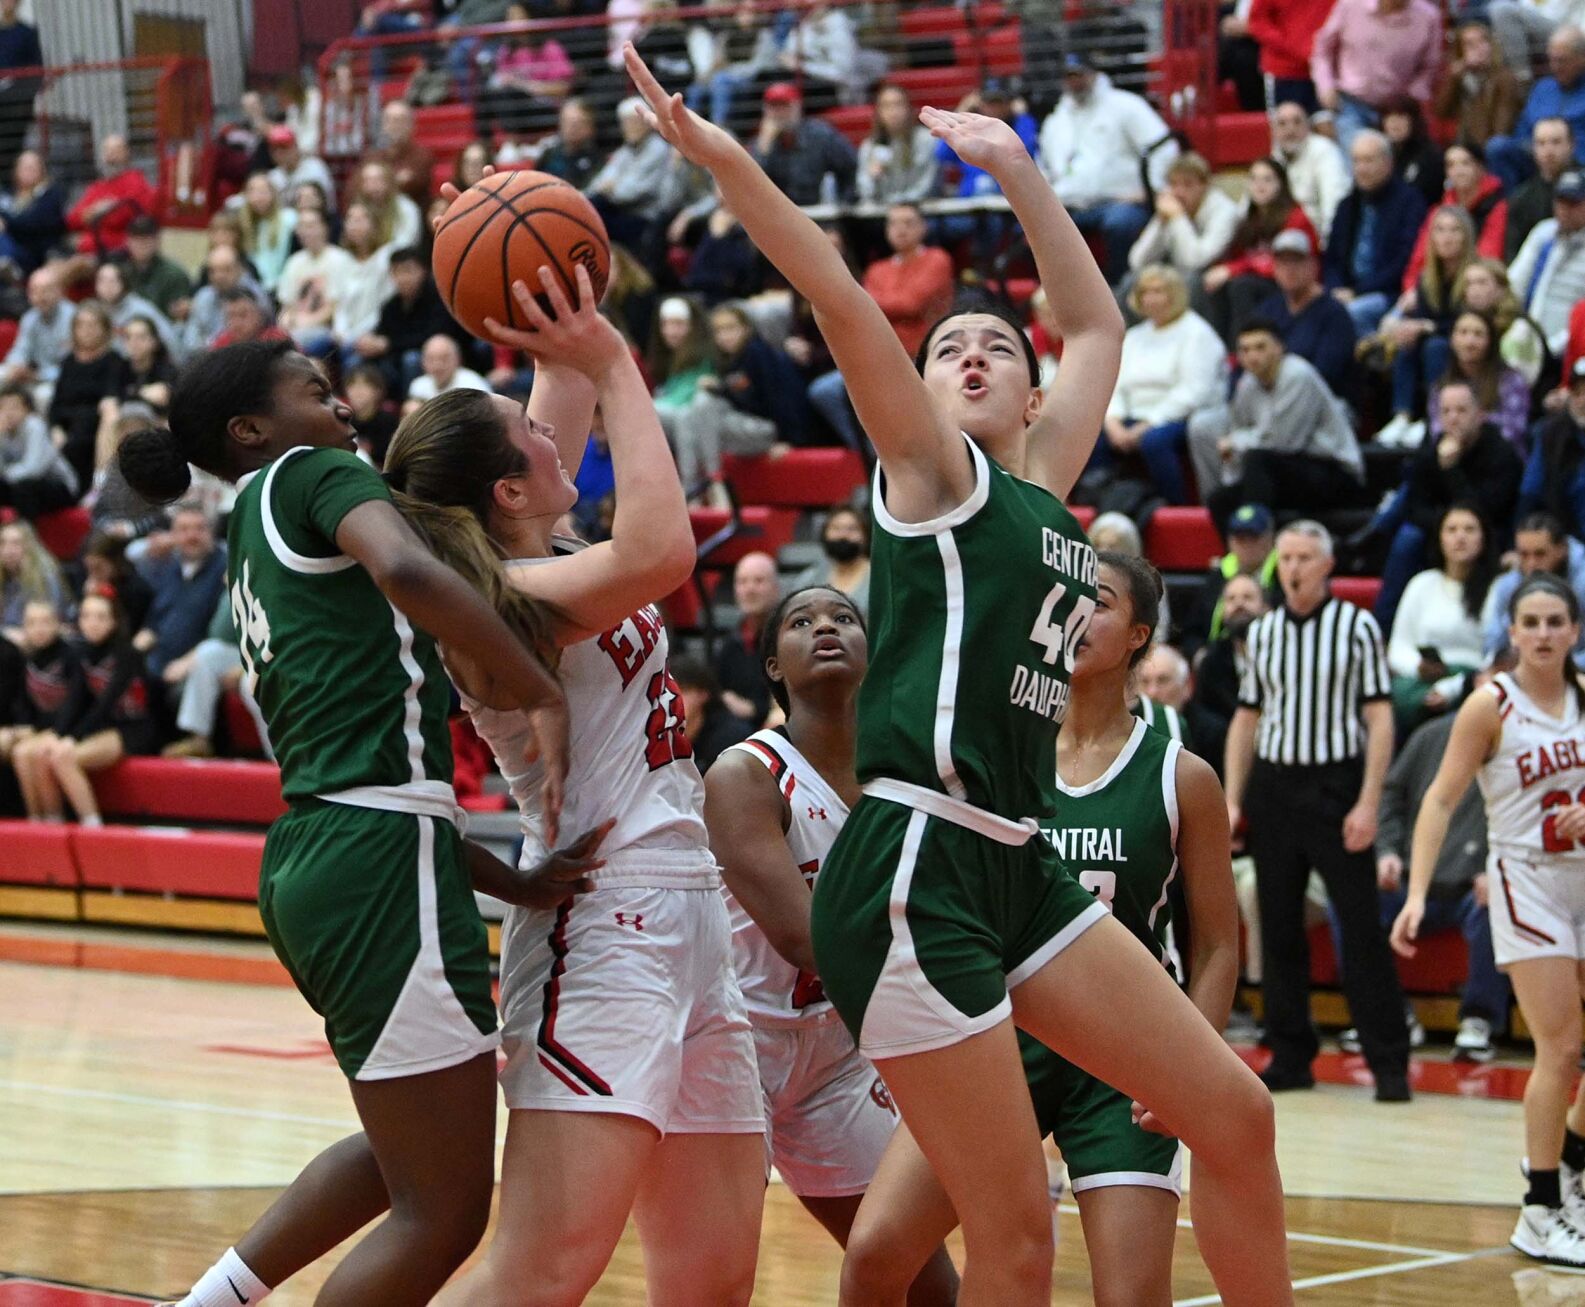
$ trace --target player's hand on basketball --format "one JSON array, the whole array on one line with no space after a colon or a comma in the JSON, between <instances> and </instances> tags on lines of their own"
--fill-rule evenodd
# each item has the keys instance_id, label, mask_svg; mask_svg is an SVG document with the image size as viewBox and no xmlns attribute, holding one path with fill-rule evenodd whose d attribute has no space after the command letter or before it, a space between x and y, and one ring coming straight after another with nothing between
<instances>
[{"instance_id":1,"label":"player's hand on basketball","mask_svg":"<svg viewBox=\"0 0 1585 1307\"><path fill-rule=\"evenodd\" d=\"M454 183L448 181L442 183L439 192L439 198L445 201L448 208L459 197L462 192ZM431 228L438 232L439 226L446 216L443 208L431 218ZM485 164L482 170L482 176L487 177L495 174L497 170L493 164Z\"/></svg>"},{"instance_id":2,"label":"player's hand on basketball","mask_svg":"<svg viewBox=\"0 0 1585 1307\"><path fill-rule=\"evenodd\" d=\"M1144 1131L1170 1137L1174 1133L1169 1129L1147 1108L1137 1100L1132 1103L1132 1117L1134 1124Z\"/></svg>"},{"instance_id":3,"label":"player's hand on basketball","mask_svg":"<svg viewBox=\"0 0 1585 1307\"><path fill-rule=\"evenodd\" d=\"M628 357L627 345L613 325L600 314L587 269L580 263L573 268L578 305L574 310L555 271L546 265L539 269L540 288L536 291L521 279L513 283L512 292L520 313L529 325L525 331L508 328L492 318L485 318L485 328L494 342L525 351L542 364L567 366L594 379L619 360Z\"/></svg>"},{"instance_id":4,"label":"player's hand on basketball","mask_svg":"<svg viewBox=\"0 0 1585 1307\"><path fill-rule=\"evenodd\" d=\"M681 94L668 95L630 42L624 45L623 54L627 70L646 106L643 111L645 118L659 135L691 162L711 170L743 149L731 134L689 110L685 105Z\"/></svg>"},{"instance_id":5,"label":"player's hand on basketball","mask_svg":"<svg viewBox=\"0 0 1585 1307\"><path fill-rule=\"evenodd\" d=\"M920 121L936 138L946 142L964 163L981 168L993 174L999 169L1029 158L1028 151L1012 127L1000 119L977 113L957 112L928 106L920 111Z\"/></svg>"},{"instance_id":6,"label":"player's hand on basketball","mask_svg":"<svg viewBox=\"0 0 1585 1307\"><path fill-rule=\"evenodd\" d=\"M1418 951L1415 944L1424 915L1424 901L1409 897L1392 925L1390 940L1393 950L1407 958L1413 958Z\"/></svg>"},{"instance_id":7,"label":"player's hand on basketball","mask_svg":"<svg viewBox=\"0 0 1585 1307\"><path fill-rule=\"evenodd\" d=\"M564 801L564 786L569 763L569 724L565 699L558 699L555 703L534 707L526 712L533 734L533 742L525 752L525 761L531 763L537 760L543 764L540 798L540 808L543 815L543 837L548 845L555 846L559 832L559 820Z\"/></svg>"},{"instance_id":8,"label":"player's hand on basketball","mask_svg":"<svg viewBox=\"0 0 1585 1307\"><path fill-rule=\"evenodd\" d=\"M612 818L580 835L569 844L555 849L534 867L520 873L521 889L519 896L506 900L519 906L546 910L558 907L574 895L588 892L595 887L592 874L606 864L596 854L603 840L614 827L616 818Z\"/></svg>"}]
</instances>

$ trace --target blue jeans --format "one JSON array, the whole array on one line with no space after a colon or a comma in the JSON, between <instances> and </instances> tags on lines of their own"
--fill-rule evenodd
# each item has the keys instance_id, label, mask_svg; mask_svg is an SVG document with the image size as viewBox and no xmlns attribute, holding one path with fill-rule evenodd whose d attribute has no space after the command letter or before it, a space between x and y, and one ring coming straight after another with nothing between
<instances>
[{"instance_id":1,"label":"blue jeans","mask_svg":"<svg viewBox=\"0 0 1585 1307\"><path fill-rule=\"evenodd\" d=\"M1108 283L1115 286L1127 272L1129 251L1150 220L1150 211L1144 204L1131 202L1107 202L1088 209L1071 210L1070 215L1081 233L1087 236L1100 235L1104 250L1102 269Z\"/></svg>"},{"instance_id":2,"label":"blue jeans","mask_svg":"<svg viewBox=\"0 0 1585 1307\"><path fill-rule=\"evenodd\" d=\"M1405 522L1394 531L1382 572L1382 583L1374 609L1376 620L1384 634L1390 634L1392 624L1403 593L1410 579L1427 566L1426 533L1418 526Z\"/></svg>"},{"instance_id":3,"label":"blue jeans","mask_svg":"<svg viewBox=\"0 0 1585 1307\"><path fill-rule=\"evenodd\" d=\"M1485 148L1488 168L1503 182L1505 189L1510 191L1535 173L1535 165L1529 140L1518 136L1494 136L1488 140Z\"/></svg>"},{"instance_id":4,"label":"blue jeans","mask_svg":"<svg viewBox=\"0 0 1585 1307\"><path fill-rule=\"evenodd\" d=\"M1511 991L1508 979L1496 966L1492 946L1488 909L1477 902L1472 890L1457 898L1428 898L1420 931L1421 937L1446 930L1458 929L1462 931L1469 953L1468 971L1461 995L1460 1018L1479 1017L1490 1021L1495 1035L1506 1030ZM1382 923L1389 928L1406 900L1406 889L1380 891ZM1330 925L1337 956L1341 957L1339 925L1334 913Z\"/></svg>"},{"instance_id":5,"label":"blue jeans","mask_svg":"<svg viewBox=\"0 0 1585 1307\"><path fill-rule=\"evenodd\" d=\"M1376 331L1391 304L1391 300L1385 292L1371 292L1357 296L1345 306L1354 324L1356 339L1369 335Z\"/></svg>"},{"instance_id":6,"label":"blue jeans","mask_svg":"<svg viewBox=\"0 0 1585 1307\"><path fill-rule=\"evenodd\" d=\"M1347 155L1354 138L1362 129L1380 129L1381 115L1376 109L1363 101L1339 91L1335 122L1339 146Z\"/></svg>"},{"instance_id":7,"label":"blue jeans","mask_svg":"<svg viewBox=\"0 0 1585 1307\"><path fill-rule=\"evenodd\" d=\"M1421 396L1429 394L1430 388L1444 373L1451 353L1448 339L1438 335L1431 335L1398 352L1393 361L1392 374L1392 408L1394 413L1423 413Z\"/></svg>"},{"instance_id":8,"label":"blue jeans","mask_svg":"<svg viewBox=\"0 0 1585 1307\"><path fill-rule=\"evenodd\" d=\"M1142 435L1137 453L1156 489L1172 506L1189 503L1189 494L1181 458L1187 447L1188 421L1171 421L1150 427ZM1103 433L1097 441L1087 468L1110 470L1131 456L1119 453ZM1123 420L1130 424L1142 419L1128 417Z\"/></svg>"},{"instance_id":9,"label":"blue jeans","mask_svg":"<svg viewBox=\"0 0 1585 1307\"><path fill-rule=\"evenodd\" d=\"M1289 102L1296 103L1308 114L1313 114L1319 107L1316 91L1313 81L1308 78L1271 78L1269 85L1268 97L1272 107Z\"/></svg>"},{"instance_id":10,"label":"blue jeans","mask_svg":"<svg viewBox=\"0 0 1585 1307\"><path fill-rule=\"evenodd\" d=\"M809 383L807 393L810 404L836 432L847 447L862 454L865 446L865 438L849 401L845 382L840 371L832 370Z\"/></svg>"}]
</instances>

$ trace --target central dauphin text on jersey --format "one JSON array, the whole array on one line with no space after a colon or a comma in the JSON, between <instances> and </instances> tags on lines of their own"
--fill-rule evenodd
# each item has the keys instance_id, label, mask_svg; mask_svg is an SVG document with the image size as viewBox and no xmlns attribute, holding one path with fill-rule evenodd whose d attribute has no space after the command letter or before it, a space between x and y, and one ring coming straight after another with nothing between
<instances>
[{"instance_id":1,"label":"central dauphin text on jersey","mask_svg":"<svg viewBox=\"0 0 1585 1307\"><path fill-rule=\"evenodd\" d=\"M1009 692L1009 702L1060 724L1065 716L1071 691L1068 682L1077 648L1089 623L1095 605L1079 588L1095 589L1098 577L1096 552L1086 540L1068 536L1048 527L1041 527L1041 561L1058 573L1055 582L1044 598L1028 638L1042 650L1037 666L1015 665ZM1042 670L1041 664L1060 671L1060 675ZM1070 606L1063 611L1065 598Z\"/></svg>"}]
</instances>

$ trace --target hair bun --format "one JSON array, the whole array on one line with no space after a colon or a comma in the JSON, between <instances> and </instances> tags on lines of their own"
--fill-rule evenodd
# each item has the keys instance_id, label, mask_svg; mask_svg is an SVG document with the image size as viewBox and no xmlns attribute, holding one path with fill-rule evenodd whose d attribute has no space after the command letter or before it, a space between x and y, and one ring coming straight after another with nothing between
<instances>
[{"instance_id":1,"label":"hair bun","mask_svg":"<svg viewBox=\"0 0 1585 1307\"><path fill-rule=\"evenodd\" d=\"M152 427L132 432L122 442L117 453L117 462L122 476L131 488L153 504L167 504L182 498L191 487L191 471L174 434L166 428Z\"/></svg>"}]
</instances>

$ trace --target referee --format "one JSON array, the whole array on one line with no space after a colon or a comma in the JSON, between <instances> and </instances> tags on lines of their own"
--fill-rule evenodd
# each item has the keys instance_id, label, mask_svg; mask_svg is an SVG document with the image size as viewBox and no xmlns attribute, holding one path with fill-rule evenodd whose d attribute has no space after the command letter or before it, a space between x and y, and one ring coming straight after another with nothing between
<instances>
[{"instance_id":1,"label":"referee","mask_svg":"<svg viewBox=\"0 0 1585 1307\"><path fill-rule=\"evenodd\" d=\"M1409 1101L1408 1034L1400 986L1381 920L1373 851L1381 794L1392 755L1394 726L1380 629L1368 613L1329 594L1328 580L1333 564L1332 537L1318 522L1298 521L1286 528L1277 539L1277 571L1284 604L1257 620L1249 629L1244 674L1226 745L1226 789L1232 829L1248 814L1246 842L1255 862L1261 929L1265 1023L1273 1059L1261 1077L1272 1091L1311 1088L1319 1042L1309 1012L1309 953L1305 925L1305 890L1312 867L1322 876L1341 929L1343 985L1380 1102Z\"/></svg>"}]
</instances>

